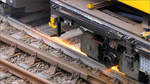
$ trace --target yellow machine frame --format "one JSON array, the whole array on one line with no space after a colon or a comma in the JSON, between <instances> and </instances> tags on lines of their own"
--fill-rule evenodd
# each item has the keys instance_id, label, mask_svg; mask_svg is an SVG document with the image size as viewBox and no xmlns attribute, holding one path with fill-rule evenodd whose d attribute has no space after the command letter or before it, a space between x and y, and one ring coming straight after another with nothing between
<instances>
[{"instance_id":1,"label":"yellow machine frame","mask_svg":"<svg viewBox=\"0 0 150 84\"><path fill-rule=\"evenodd\" d=\"M150 14L150 0L118 0L118 1L128 5L135 8L140 10L146 13Z\"/></svg>"}]
</instances>

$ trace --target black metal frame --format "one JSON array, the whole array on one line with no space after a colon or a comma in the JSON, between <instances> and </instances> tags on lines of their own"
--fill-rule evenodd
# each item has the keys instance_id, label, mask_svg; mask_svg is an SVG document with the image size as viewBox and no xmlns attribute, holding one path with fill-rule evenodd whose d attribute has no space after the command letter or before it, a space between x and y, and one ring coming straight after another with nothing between
<instances>
[{"instance_id":1,"label":"black metal frame","mask_svg":"<svg viewBox=\"0 0 150 84\"><path fill-rule=\"evenodd\" d=\"M58 2L57 4L58 0L51 0L51 5L52 3L51 10L61 17L70 19L80 25L94 32L95 34L107 37L111 39L115 39L132 42L136 47L136 49L140 51L139 54L141 51L143 55L144 54L149 55L150 53L150 52L147 52L142 50L142 48L145 48L149 50L150 51L150 43L145 40L134 34L129 31L124 30L124 29L109 23L110 22L107 22L99 18L98 18L100 22L108 23L106 24L101 24L90 19L85 16L82 15L76 12L74 12L74 10L69 9L63 6L62 4L66 5L81 12L85 13L87 13L79 9L73 7L68 4L64 3L60 1L59 0L59 4ZM88 14L89 16L97 18L98 17ZM111 27L109 26L107 26L107 24L112 25ZM115 33L112 32L117 32L117 36Z\"/></svg>"}]
</instances>

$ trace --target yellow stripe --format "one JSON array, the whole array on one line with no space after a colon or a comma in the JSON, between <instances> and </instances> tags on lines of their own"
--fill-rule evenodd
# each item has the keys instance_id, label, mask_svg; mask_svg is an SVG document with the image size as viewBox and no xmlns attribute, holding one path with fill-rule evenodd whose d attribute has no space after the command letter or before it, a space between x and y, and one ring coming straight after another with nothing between
<instances>
[{"instance_id":1,"label":"yellow stripe","mask_svg":"<svg viewBox=\"0 0 150 84\"><path fill-rule=\"evenodd\" d=\"M150 0L117 0L119 1L130 6L140 10L146 13L150 14Z\"/></svg>"}]
</instances>

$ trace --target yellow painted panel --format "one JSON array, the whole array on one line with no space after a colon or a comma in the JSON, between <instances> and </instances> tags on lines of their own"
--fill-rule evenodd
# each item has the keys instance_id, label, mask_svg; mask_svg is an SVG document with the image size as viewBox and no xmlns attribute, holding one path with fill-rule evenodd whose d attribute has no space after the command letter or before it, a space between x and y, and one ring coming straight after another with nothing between
<instances>
[{"instance_id":1,"label":"yellow painted panel","mask_svg":"<svg viewBox=\"0 0 150 84\"><path fill-rule=\"evenodd\" d=\"M117 0L119 1L130 6L140 10L146 13L150 14L150 0Z\"/></svg>"}]
</instances>

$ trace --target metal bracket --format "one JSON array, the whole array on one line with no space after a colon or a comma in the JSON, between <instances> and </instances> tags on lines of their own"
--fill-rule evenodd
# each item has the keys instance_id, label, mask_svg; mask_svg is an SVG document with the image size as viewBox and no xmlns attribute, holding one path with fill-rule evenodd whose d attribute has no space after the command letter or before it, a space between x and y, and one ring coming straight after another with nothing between
<instances>
[{"instance_id":1,"label":"metal bracket","mask_svg":"<svg viewBox=\"0 0 150 84\"><path fill-rule=\"evenodd\" d=\"M55 29L57 28L56 22L57 24L57 19L60 18L56 15L51 15L50 19L49 26Z\"/></svg>"},{"instance_id":2,"label":"metal bracket","mask_svg":"<svg viewBox=\"0 0 150 84\"><path fill-rule=\"evenodd\" d=\"M118 78L114 78L113 81L115 84L122 84L122 82ZM123 82L125 82L123 81ZM124 84L125 84L125 83Z\"/></svg>"},{"instance_id":3,"label":"metal bracket","mask_svg":"<svg viewBox=\"0 0 150 84\"><path fill-rule=\"evenodd\" d=\"M79 73L74 72L73 74L72 72L71 83L72 84L77 84L77 80L79 79L80 75Z\"/></svg>"},{"instance_id":4,"label":"metal bracket","mask_svg":"<svg viewBox=\"0 0 150 84\"><path fill-rule=\"evenodd\" d=\"M37 57L37 53L36 51L34 54L31 55Z\"/></svg>"},{"instance_id":5,"label":"metal bracket","mask_svg":"<svg viewBox=\"0 0 150 84\"><path fill-rule=\"evenodd\" d=\"M51 15L50 19L49 26L55 29L57 28L57 36L60 36L61 34L61 21L59 16L55 15Z\"/></svg>"},{"instance_id":6,"label":"metal bracket","mask_svg":"<svg viewBox=\"0 0 150 84\"><path fill-rule=\"evenodd\" d=\"M58 64L54 64L50 66L50 75L54 75L56 73L58 66Z\"/></svg>"},{"instance_id":7,"label":"metal bracket","mask_svg":"<svg viewBox=\"0 0 150 84\"><path fill-rule=\"evenodd\" d=\"M11 47L15 48L15 52L17 49L17 44L13 44L15 45L11 45Z\"/></svg>"}]
</instances>

